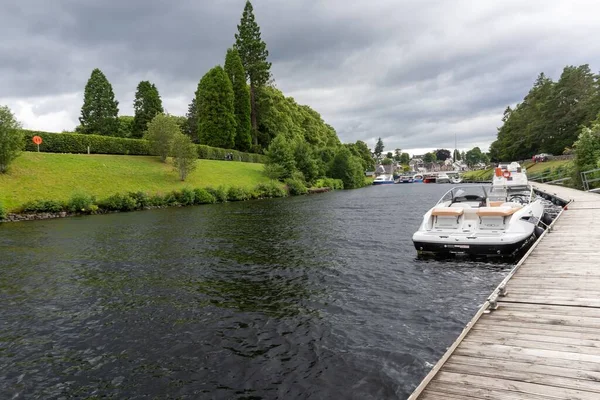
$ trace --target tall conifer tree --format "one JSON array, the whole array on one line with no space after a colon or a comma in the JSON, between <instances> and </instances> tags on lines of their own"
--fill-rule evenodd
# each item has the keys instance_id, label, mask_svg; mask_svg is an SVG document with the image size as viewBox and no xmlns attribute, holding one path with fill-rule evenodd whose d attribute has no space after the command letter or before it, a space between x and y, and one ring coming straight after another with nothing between
<instances>
[{"instance_id":1,"label":"tall conifer tree","mask_svg":"<svg viewBox=\"0 0 600 400\"><path fill-rule=\"evenodd\" d=\"M206 73L199 83L196 95L196 101L198 112L199 135L200 143L215 147L226 148L233 148L235 144L236 128L236 120L234 112L234 95L232 85L229 79L221 66L216 66Z\"/></svg>"},{"instance_id":2,"label":"tall conifer tree","mask_svg":"<svg viewBox=\"0 0 600 400\"><path fill-rule=\"evenodd\" d=\"M79 119L81 126L79 129L82 133L91 134L96 134L109 136L118 134L119 130L118 111L118 102L115 98L113 90L111 85L100 69L96 68L93 71L86 85L84 93L84 102Z\"/></svg>"},{"instance_id":3,"label":"tall conifer tree","mask_svg":"<svg viewBox=\"0 0 600 400\"><path fill-rule=\"evenodd\" d=\"M156 115L164 112L160 96L156 86L148 81L141 81L137 87L134 103L134 119L132 133L132 137L141 138L147 129L147 125Z\"/></svg>"},{"instance_id":4,"label":"tall conifer tree","mask_svg":"<svg viewBox=\"0 0 600 400\"><path fill-rule=\"evenodd\" d=\"M246 76L250 83L251 121L253 132L253 139L255 146L258 142L257 133L258 122L257 117L257 106L256 102L257 90L266 85L271 76L270 71L271 63L267 61L269 54L265 43L261 38L260 28L255 20L252 4L247 0L240 23L238 26L238 32L235 36L236 42L235 46L239 53L246 73Z\"/></svg>"},{"instance_id":5,"label":"tall conifer tree","mask_svg":"<svg viewBox=\"0 0 600 400\"><path fill-rule=\"evenodd\" d=\"M236 49L232 48L227 51L224 68L232 84L234 95L234 107L237 125L235 141L235 149L242 151L248 151L251 146L251 117L250 94L246 79L245 73L240 56Z\"/></svg>"}]
</instances>

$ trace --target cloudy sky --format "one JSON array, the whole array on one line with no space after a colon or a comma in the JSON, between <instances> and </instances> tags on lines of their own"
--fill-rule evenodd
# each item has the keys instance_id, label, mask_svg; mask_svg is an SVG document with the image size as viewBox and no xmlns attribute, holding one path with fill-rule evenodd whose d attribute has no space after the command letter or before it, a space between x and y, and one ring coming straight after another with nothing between
<instances>
[{"instance_id":1,"label":"cloudy sky","mask_svg":"<svg viewBox=\"0 0 600 400\"><path fill-rule=\"evenodd\" d=\"M521 100L541 70L556 80L565 65L589 64L594 72L600 68L600 26L597 22L600 1L507 0L499 1L422 0L253 0L255 14L270 52L276 86L300 103L312 106L335 128L343 142L366 141L371 147L380 136L389 150L399 147L413 154L436 148L453 148L455 133L461 149L479 146L485 150L494 139L504 108ZM223 61L226 49L232 45L245 0L30 0L3 1L0 22L0 104L8 105L26 128L51 131L71 130L77 125L85 84L93 68L101 68L112 84L123 115L131 115L135 87L140 80L152 80L159 89L168 113L183 115L204 72Z\"/></svg>"}]
</instances>

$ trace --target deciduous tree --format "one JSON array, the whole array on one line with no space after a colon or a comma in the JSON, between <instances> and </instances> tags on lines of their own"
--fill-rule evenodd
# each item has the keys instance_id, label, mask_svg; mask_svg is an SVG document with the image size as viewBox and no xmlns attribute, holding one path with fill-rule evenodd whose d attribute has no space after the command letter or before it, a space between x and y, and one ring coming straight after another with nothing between
<instances>
[{"instance_id":1,"label":"deciduous tree","mask_svg":"<svg viewBox=\"0 0 600 400\"><path fill-rule=\"evenodd\" d=\"M21 126L7 106L0 106L0 173L6 173L11 162L19 156L25 145L23 132L21 130Z\"/></svg>"},{"instance_id":2,"label":"deciduous tree","mask_svg":"<svg viewBox=\"0 0 600 400\"><path fill-rule=\"evenodd\" d=\"M179 127L176 121L168 115L162 113L157 115L156 115L148 125L147 132L145 137L150 143L150 149L153 155L157 155L160 156L162 162L166 162L167 158L170 154L173 141L176 135L181 132Z\"/></svg>"},{"instance_id":3,"label":"deciduous tree","mask_svg":"<svg viewBox=\"0 0 600 400\"><path fill-rule=\"evenodd\" d=\"M186 177L196 168L198 156L196 145L192 143L191 139L187 136L180 132L175 134L172 145L173 162L179 174L181 181L185 181Z\"/></svg>"},{"instance_id":4,"label":"deciduous tree","mask_svg":"<svg viewBox=\"0 0 600 400\"><path fill-rule=\"evenodd\" d=\"M80 129L81 133L114 136L119 132L118 109L118 102L115 98L113 90L111 85L100 69L96 68L93 71L86 85L84 93L84 102L79 119L81 125Z\"/></svg>"}]
</instances>

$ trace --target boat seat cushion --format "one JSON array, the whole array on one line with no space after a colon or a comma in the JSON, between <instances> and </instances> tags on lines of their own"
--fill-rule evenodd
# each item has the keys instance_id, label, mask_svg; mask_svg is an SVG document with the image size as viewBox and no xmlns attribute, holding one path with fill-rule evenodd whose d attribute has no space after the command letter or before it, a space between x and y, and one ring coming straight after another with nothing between
<instances>
[{"instance_id":1,"label":"boat seat cushion","mask_svg":"<svg viewBox=\"0 0 600 400\"><path fill-rule=\"evenodd\" d=\"M437 207L432 210L432 215L435 216L452 216L456 217L461 216L464 212L462 208L439 207Z\"/></svg>"},{"instance_id":2,"label":"boat seat cushion","mask_svg":"<svg viewBox=\"0 0 600 400\"><path fill-rule=\"evenodd\" d=\"M502 206L497 206L495 207L482 207L477 210L477 215L481 217L485 216L490 217L496 216L499 217L504 217L511 216L521 208L514 207Z\"/></svg>"},{"instance_id":3,"label":"boat seat cushion","mask_svg":"<svg viewBox=\"0 0 600 400\"><path fill-rule=\"evenodd\" d=\"M489 207L498 207L503 205L504 203L504 201L489 201Z\"/></svg>"}]
</instances>

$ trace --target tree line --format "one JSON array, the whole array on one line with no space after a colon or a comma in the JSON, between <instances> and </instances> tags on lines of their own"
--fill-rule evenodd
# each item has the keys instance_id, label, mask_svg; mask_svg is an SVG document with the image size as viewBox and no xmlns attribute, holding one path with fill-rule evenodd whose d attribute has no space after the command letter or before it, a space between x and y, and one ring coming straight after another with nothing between
<instances>
[{"instance_id":1,"label":"tree line","mask_svg":"<svg viewBox=\"0 0 600 400\"><path fill-rule=\"evenodd\" d=\"M514 107L506 107L502 119L503 125L498 129L497 138L490 147L490 156L493 161L504 161L528 159L538 153L549 153L555 155L570 153L583 127L590 127L600 111L600 76L591 72L589 65L565 66L558 81L554 81L543 73L539 74L532 87L522 101Z\"/></svg>"}]
</instances>

